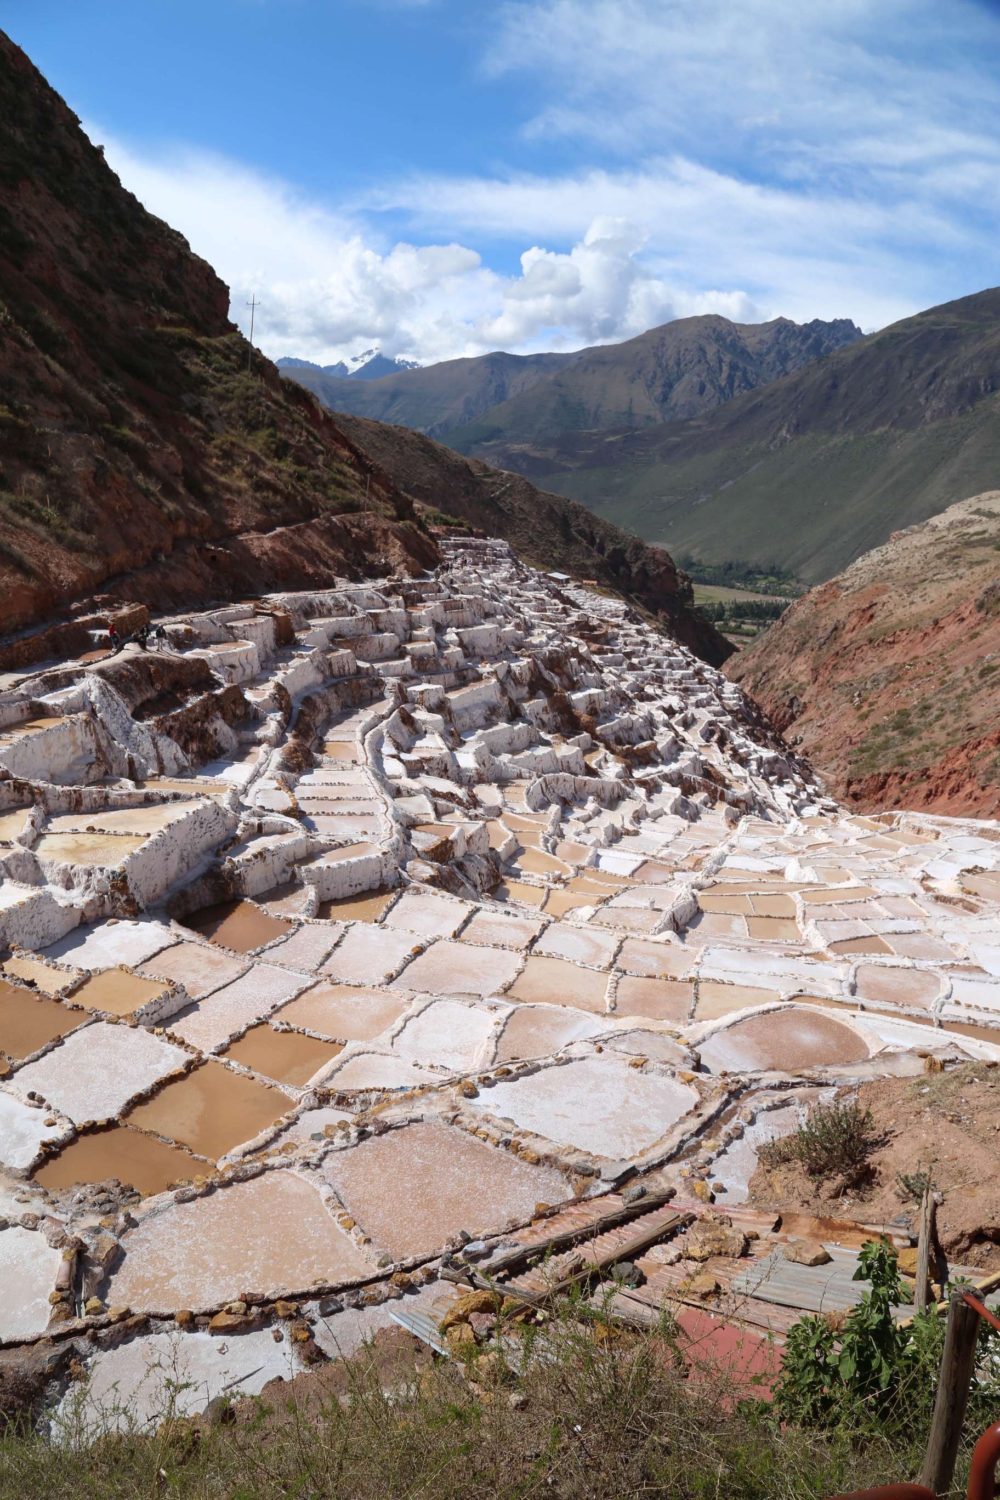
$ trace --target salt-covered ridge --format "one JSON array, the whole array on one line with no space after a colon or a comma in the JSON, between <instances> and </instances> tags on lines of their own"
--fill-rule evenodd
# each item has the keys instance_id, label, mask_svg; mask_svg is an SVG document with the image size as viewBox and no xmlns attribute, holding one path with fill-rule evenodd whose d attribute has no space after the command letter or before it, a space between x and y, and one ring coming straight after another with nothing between
<instances>
[{"instance_id":1,"label":"salt-covered ridge","mask_svg":"<svg viewBox=\"0 0 1000 1500\"><path fill-rule=\"evenodd\" d=\"M277 1364L292 1370L302 1351L331 1350L434 1274L440 1255L466 1238L492 1241L563 1202L596 1198L637 1177L739 1201L757 1147L835 1083L922 1068L925 1055L1000 1057L1000 826L906 814L847 817L772 736L737 688L612 599L520 567L502 543L454 541L438 576L283 595L165 622L166 650L53 667L9 684L0 696L0 1057L0 1339L15 1343L96 1331L89 1355L96 1385L171 1333L208 1393L234 1378L206 1341L206 1327L252 1338L299 1318Z\"/></svg>"}]
</instances>

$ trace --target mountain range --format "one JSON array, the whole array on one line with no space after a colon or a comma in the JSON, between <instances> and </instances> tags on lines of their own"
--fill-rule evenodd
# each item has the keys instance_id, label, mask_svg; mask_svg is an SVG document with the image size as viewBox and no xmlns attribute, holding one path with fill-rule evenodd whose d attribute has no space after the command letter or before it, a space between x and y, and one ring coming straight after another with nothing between
<instances>
[{"instance_id":1,"label":"mountain range","mask_svg":"<svg viewBox=\"0 0 1000 1500\"><path fill-rule=\"evenodd\" d=\"M300 362L279 362L285 374L313 390L331 409L412 427L463 451L487 458L495 449L509 469L523 467L506 459L521 447L542 456L555 436L618 428L640 428L700 414L862 337L859 329L847 319L798 325L784 318L757 325L739 325L715 314L676 320L621 343L597 346L572 353L511 354L499 352L389 373L362 386L346 382L334 366L321 371Z\"/></svg>"},{"instance_id":2,"label":"mountain range","mask_svg":"<svg viewBox=\"0 0 1000 1500\"><path fill-rule=\"evenodd\" d=\"M933 308L864 337L852 323L734 325L716 317L680 320L635 339L574 355L490 356L436 365L370 382L363 391L321 381L313 387L326 403L419 427L452 446L572 498L656 544L709 561L743 559L756 564L780 563L809 583L828 578L897 529L922 521L963 497L996 487L1000 473L1000 289L991 289Z\"/></svg>"},{"instance_id":3,"label":"mountain range","mask_svg":"<svg viewBox=\"0 0 1000 1500\"><path fill-rule=\"evenodd\" d=\"M384 356L376 347L351 357L349 361L339 361L333 364L322 366L307 360L291 357L278 358L276 366L283 371L297 370L314 372L320 375L347 380L375 380L391 374L419 368L418 362ZM302 378L301 383L308 384L308 380Z\"/></svg>"},{"instance_id":4,"label":"mountain range","mask_svg":"<svg viewBox=\"0 0 1000 1500\"><path fill-rule=\"evenodd\" d=\"M229 290L177 232L151 214L124 188L72 114L18 47L0 31L0 628L20 632L59 611L94 608L96 594L169 608L389 571L421 571L438 561L431 509L421 494L447 497L452 461L432 445L420 457L420 484L407 484L406 463L393 459L394 478L378 459L393 443L373 428L368 449L358 445L316 401L249 346L228 318ZM652 549L559 496L541 496L528 484L518 507L508 507L502 494L488 509L488 529L500 537L521 529L521 503L544 509L561 535L564 568L617 588L709 659L720 663L732 649L692 607L691 586L662 549ZM17 642L18 659L30 659L30 643Z\"/></svg>"}]
</instances>

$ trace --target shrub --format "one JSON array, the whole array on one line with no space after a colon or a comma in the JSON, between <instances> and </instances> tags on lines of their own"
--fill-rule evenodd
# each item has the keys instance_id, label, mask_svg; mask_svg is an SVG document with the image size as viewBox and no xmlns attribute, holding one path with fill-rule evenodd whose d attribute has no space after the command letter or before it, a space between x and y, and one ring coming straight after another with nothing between
<instances>
[{"instance_id":1,"label":"shrub","mask_svg":"<svg viewBox=\"0 0 1000 1500\"><path fill-rule=\"evenodd\" d=\"M871 1112L856 1103L842 1104L835 1103L829 1106L818 1106L793 1135L765 1144L760 1151L761 1159L769 1166L791 1161L799 1162L809 1175L821 1177L841 1175L854 1182L863 1173L873 1152L881 1142Z\"/></svg>"}]
</instances>

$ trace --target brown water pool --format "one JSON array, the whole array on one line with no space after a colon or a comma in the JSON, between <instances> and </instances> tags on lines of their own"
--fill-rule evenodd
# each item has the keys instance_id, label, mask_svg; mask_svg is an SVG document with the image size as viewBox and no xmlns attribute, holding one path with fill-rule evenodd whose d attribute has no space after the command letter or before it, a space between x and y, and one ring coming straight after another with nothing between
<instances>
[{"instance_id":1,"label":"brown water pool","mask_svg":"<svg viewBox=\"0 0 1000 1500\"><path fill-rule=\"evenodd\" d=\"M184 1179L190 1179L209 1170L209 1164L183 1150L128 1126L117 1125L109 1129L80 1135L56 1156L49 1159L33 1174L34 1180L48 1190L55 1191L85 1183L101 1183L113 1178L132 1186L145 1195L158 1193Z\"/></svg>"},{"instance_id":2,"label":"brown water pool","mask_svg":"<svg viewBox=\"0 0 1000 1500\"><path fill-rule=\"evenodd\" d=\"M322 901L318 914L327 921L348 922L377 922L397 891L371 891L361 895L344 895L335 901Z\"/></svg>"},{"instance_id":3,"label":"brown water pool","mask_svg":"<svg viewBox=\"0 0 1000 1500\"><path fill-rule=\"evenodd\" d=\"M226 1049L224 1056L267 1077L291 1086L304 1087L315 1074L343 1050L342 1046L293 1031L278 1031L265 1023L253 1027L239 1040Z\"/></svg>"},{"instance_id":4,"label":"brown water pool","mask_svg":"<svg viewBox=\"0 0 1000 1500\"><path fill-rule=\"evenodd\" d=\"M200 933L212 942L238 953L248 953L292 930L293 924L287 920L269 915L252 902L244 900L235 900L204 908L183 918L185 925Z\"/></svg>"},{"instance_id":5,"label":"brown water pool","mask_svg":"<svg viewBox=\"0 0 1000 1500\"><path fill-rule=\"evenodd\" d=\"M70 1010L51 999L0 981L0 1052L13 1061L20 1061L50 1042L72 1031L86 1019L85 1015Z\"/></svg>"},{"instance_id":6,"label":"brown water pool","mask_svg":"<svg viewBox=\"0 0 1000 1500\"><path fill-rule=\"evenodd\" d=\"M785 1073L816 1066L845 1065L867 1059L870 1054L868 1045L858 1032L829 1014L790 1005L785 1008L748 1016L712 1034L699 1047L703 1065L715 1073L724 1069L731 1071L779 1070Z\"/></svg>"},{"instance_id":7,"label":"brown water pool","mask_svg":"<svg viewBox=\"0 0 1000 1500\"><path fill-rule=\"evenodd\" d=\"M158 981L138 977L121 968L113 968L90 976L72 995L72 1002L87 1009L122 1017L130 1016L166 993L166 987Z\"/></svg>"},{"instance_id":8,"label":"brown water pool","mask_svg":"<svg viewBox=\"0 0 1000 1500\"><path fill-rule=\"evenodd\" d=\"M167 1137L215 1161L238 1145L253 1138L293 1106L288 1096L256 1080L243 1077L215 1061L208 1061L180 1079L167 1085L149 1100L138 1105L129 1114L129 1120L139 1127Z\"/></svg>"}]
</instances>

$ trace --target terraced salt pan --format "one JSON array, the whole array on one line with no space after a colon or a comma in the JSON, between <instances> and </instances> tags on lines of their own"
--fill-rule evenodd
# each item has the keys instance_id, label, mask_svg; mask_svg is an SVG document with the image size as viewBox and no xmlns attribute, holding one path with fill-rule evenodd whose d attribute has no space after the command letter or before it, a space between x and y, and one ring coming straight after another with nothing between
<instances>
[{"instance_id":1,"label":"terraced salt pan","mask_svg":"<svg viewBox=\"0 0 1000 1500\"><path fill-rule=\"evenodd\" d=\"M384 928L405 929L422 937L452 937L474 909L471 904L412 888L403 893L383 922Z\"/></svg>"},{"instance_id":2,"label":"terraced salt pan","mask_svg":"<svg viewBox=\"0 0 1000 1500\"><path fill-rule=\"evenodd\" d=\"M316 973L330 955L345 929L342 925L334 923L304 923L287 937L279 940L267 949L267 958L269 962L287 966L305 972Z\"/></svg>"},{"instance_id":3,"label":"terraced salt pan","mask_svg":"<svg viewBox=\"0 0 1000 1500\"><path fill-rule=\"evenodd\" d=\"M607 975L594 970L582 969L563 959L532 955L527 958L523 970L509 990L509 998L525 1002L567 1006L602 1014L606 1012Z\"/></svg>"},{"instance_id":4,"label":"terraced salt pan","mask_svg":"<svg viewBox=\"0 0 1000 1500\"><path fill-rule=\"evenodd\" d=\"M188 1011L169 1020L170 1032L189 1044L207 1052L218 1048L252 1024L263 1019L276 1007L308 986L311 976L258 962L241 977L208 995Z\"/></svg>"},{"instance_id":5,"label":"terraced salt pan","mask_svg":"<svg viewBox=\"0 0 1000 1500\"><path fill-rule=\"evenodd\" d=\"M394 973L411 953L416 941L415 935L406 931L394 932L381 927L362 925L350 928L327 962L321 968L322 974L336 981L350 984L367 985L382 983Z\"/></svg>"},{"instance_id":6,"label":"terraced salt pan","mask_svg":"<svg viewBox=\"0 0 1000 1500\"><path fill-rule=\"evenodd\" d=\"M325 920L376 922L397 895L397 891L382 891L369 894L326 901L321 904L318 915Z\"/></svg>"},{"instance_id":7,"label":"terraced salt pan","mask_svg":"<svg viewBox=\"0 0 1000 1500\"><path fill-rule=\"evenodd\" d=\"M75 980L81 977L81 971L67 968L61 968L29 955L16 954L2 965L2 972L33 986L42 995L57 996L67 989Z\"/></svg>"},{"instance_id":8,"label":"terraced salt pan","mask_svg":"<svg viewBox=\"0 0 1000 1500\"><path fill-rule=\"evenodd\" d=\"M14 1061L21 1061L57 1038L73 1030L86 1019L49 998L0 981L0 1054Z\"/></svg>"},{"instance_id":9,"label":"terraced salt pan","mask_svg":"<svg viewBox=\"0 0 1000 1500\"><path fill-rule=\"evenodd\" d=\"M407 1060L380 1048L351 1044L316 1083L326 1088L348 1092L395 1091L415 1089L440 1084L442 1074L417 1062Z\"/></svg>"},{"instance_id":10,"label":"terraced salt pan","mask_svg":"<svg viewBox=\"0 0 1000 1500\"><path fill-rule=\"evenodd\" d=\"M379 1036L398 1019L408 1007L409 1000L391 992L328 983L314 986L277 1012L274 1020L317 1033L333 1040L367 1042Z\"/></svg>"},{"instance_id":11,"label":"terraced salt pan","mask_svg":"<svg viewBox=\"0 0 1000 1500\"><path fill-rule=\"evenodd\" d=\"M213 1161L255 1137L292 1108L293 1101L286 1094L255 1079L247 1077L210 1059L134 1108L128 1117L128 1123L140 1129L159 1134Z\"/></svg>"},{"instance_id":12,"label":"terraced salt pan","mask_svg":"<svg viewBox=\"0 0 1000 1500\"><path fill-rule=\"evenodd\" d=\"M455 1127L419 1121L328 1155L321 1170L350 1213L374 1241L398 1259L440 1251L447 1239L462 1229L476 1237L502 1228L508 1222L530 1219L537 1202L556 1204L569 1196L567 1181L553 1169L528 1165L507 1153L488 1146Z\"/></svg>"},{"instance_id":13,"label":"terraced salt pan","mask_svg":"<svg viewBox=\"0 0 1000 1500\"><path fill-rule=\"evenodd\" d=\"M533 953L571 960L577 963L603 969L608 967L621 940L619 935L591 929L576 927L564 922L554 922L542 935L534 947Z\"/></svg>"},{"instance_id":14,"label":"terraced salt pan","mask_svg":"<svg viewBox=\"0 0 1000 1500\"><path fill-rule=\"evenodd\" d=\"M247 971L251 962L227 953L211 945L184 941L169 947L139 966L139 971L148 978L168 981L183 987L191 1000L198 1000L231 982Z\"/></svg>"},{"instance_id":15,"label":"terraced salt pan","mask_svg":"<svg viewBox=\"0 0 1000 1500\"><path fill-rule=\"evenodd\" d=\"M33 1107L10 1092L0 1090L0 1161L16 1171L25 1171L37 1157L43 1145L58 1140L65 1132L65 1126L44 1124L51 1117L47 1109ZM4 1299L0 1296L0 1307Z\"/></svg>"},{"instance_id":16,"label":"terraced salt pan","mask_svg":"<svg viewBox=\"0 0 1000 1500\"><path fill-rule=\"evenodd\" d=\"M681 944L627 937L616 959L616 966L628 973L639 977L684 979L690 976L696 955Z\"/></svg>"},{"instance_id":17,"label":"terraced salt pan","mask_svg":"<svg viewBox=\"0 0 1000 1500\"><path fill-rule=\"evenodd\" d=\"M488 950L458 941L439 940L408 964L394 983L408 989L437 994L472 994L485 995L499 992L515 977L519 964L519 956L505 951Z\"/></svg>"},{"instance_id":18,"label":"terraced salt pan","mask_svg":"<svg viewBox=\"0 0 1000 1500\"><path fill-rule=\"evenodd\" d=\"M72 994L72 1003L87 1010L123 1017L131 1016L148 1007L167 994L166 986L161 982L139 977L120 967L90 974Z\"/></svg>"},{"instance_id":19,"label":"terraced salt pan","mask_svg":"<svg viewBox=\"0 0 1000 1500\"><path fill-rule=\"evenodd\" d=\"M519 1005L509 1015L498 1043L494 1059L496 1064L546 1057L554 1054L573 1041L602 1033L605 1028L601 1022L565 1009L548 1006Z\"/></svg>"},{"instance_id":20,"label":"terraced salt pan","mask_svg":"<svg viewBox=\"0 0 1000 1500\"><path fill-rule=\"evenodd\" d=\"M52 1420L51 1435L56 1444L92 1441L109 1432L127 1434L151 1432L168 1419L191 1416L203 1410L215 1396L256 1396L272 1379L291 1380L300 1368L289 1341L274 1342L271 1330L258 1330L221 1339L203 1331L153 1333L96 1353L87 1364L85 1385L70 1385Z\"/></svg>"},{"instance_id":21,"label":"terraced salt pan","mask_svg":"<svg viewBox=\"0 0 1000 1500\"><path fill-rule=\"evenodd\" d=\"M146 841L142 836L80 833L43 833L34 846L34 852L40 861L52 863L64 863L85 866L113 868L121 864Z\"/></svg>"},{"instance_id":22,"label":"terraced salt pan","mask_svg":"<svg viewBox=\"0 0 1000 1500\"><path fill-rule=\"evenodd\" d=\"M136 835L144 839L149 837L189 814L196 804L192 801L154 804L136 808L95 810L51 817L47 825L47 833L59 834L94 830L101 833L127 834Z\"/></svg>"},{"instance_id":23,"label":"terraced salt pan","mask_svg":"<svg viewBox=\"0 0 1000 1500\"><path fill-rule=\"evenodd\" d=\"M136 920L109 920L99 925L75 931L45 949L45 957L84 970L101 969L118 965L135 967L148 960L166 946L175 942L176 938L167 926L151 918L146 917Z\"/></svg>"},{"instance_id":24,"label":"terraced salt pan","mask_svg":"<svg viewBox=\"0 0 1000 1500\"><path fill-rule=\"evenodd\" d=\"M225 1051L226 1059L240 1064L263 1076L292 1087L302 1088L343 1050L340 1045L292 1031L278 1031L265 1023L253 1027Z\"/></svg>"},{"instance_id":25,"label":"terraced salt pan","mask_svg":"<svg viewBox=\"0 0 1000 1500\"><path fill-rule=\"evenodd\" d=\"M28 810L27 806L0 815L0 843L8 843L17 838L24 828Z\"/></svg>"},{"instance_id":26,"label":"terraced salt pan","mask_svg":"<svg viewBox=\"0 0 1000 1500\"><path fill-rule=\"evenodd\" d=\"M49 1157L33 1175L33 1180L53 1193L81 1183L99 1183L115 1179L132 1186L144 1195L157 1193L180 1181L189 1180L209 1169L209 1164L181 1149L128 1126L114 1126L107 1130L80 1134L55 1156Z\"/></svg>"},{"instance_id":27,"label":"terraced salt pan","mask_svg":"<svg viewBox=\"0 0 1000 1500\"><path fill-rule=\"evenodd\" d=\"M356 1282L374 1274L374 1264L337 1225L314 1188L288 1170L273 1169L248 1182L234 1184L205 1197L152 1212L124 1236L125 1260L109 1281L106 1296L109 1303L130 1306L136 1311L167 1312L182 1307L200 1311L239 1297L242 1291L272 1298L321 1286Z\"/></svg>"},{"instance_id":28,"label":"terraced salt pan","mask_svg":"<svg viewBox=\"0 0 1000 1500\"><path fill-rule=\"evenodd\" d=\"M663 1072L647 1073L630 1068L624 1060L606 1053L545 1068L514 1081L497 1084L468 1103L470 1108L497 1118L511 1118L519 1128L538 1134L556 1144L568 1144L602 1157L623 1158L635 1156L651 1147L697 1105L698 1095L688 1086Z\"/></svg>"},{"instance_id":29,"label":"terraced salt pan","mask_svg":"<svg viewBox=\"0 0 1000 1500\"><path fill-rule=\"evenodd\" d=\"M28 1338L44 1332L51 1312L48 1296L54 1289L62 1252L50 1248L41 1234L18 1226L13 1226L0 1231L0 1285L4 1289L0 1301L0 1340Z\"/></svg>"},{"instance_id":30,"label":"terraced salt pan","mask_svg":"<svg viewBox=\"0 0 1000 1500\"><path fill-rule=\"evenodd\" d=\"M189 1054L140 1028L101 1022L77 1029L44 1056L18 1070L15 1085L21 1095L33 1090L80 1125L112 1118L120 1114L129 1101L174 1072L189 1065Z\"/></svg>"},{"instance_id":31,"label":"terraced salt pan","mask_svg":"<svg viewBox=\"0 0 1000 1500\"><path fill-rule=\"evenodd\" d=\"M680 1024L689 1019L694 1003L694 987L692 983L675 980L621 976L617 983L615 1010L618 1016L638 1015L654 1020Z\"/></svg>"},{"instance_id":32,"label":"terraced salt pan","mask_svg":"<svg viewBox=\"0 0 1000 1500\"><path fill-rule=\"evenodd\" d=\"M698 1045L703 1065L712 1072L772 1070L790 1073L816 1066L843 1065L864 1060L870 1055L870 1048L856 1029L826 1012L791 1005L752 1014L712 1033Z\"/></svg>"},{"instance_id":33,"label":"terraced salt pan","mask_svg":"<svg viewBox=\"0 0 1000 1500\"><path fill-rule=\"evenodd\" d=\"M543 928L542 920L505 913L502 909L486 907L479 910L462 932L462 942L486 946L495 946L524 950Z\"/></svg>"},{"instance_id":34,"label":"terraced salt pan","mask_svg":"<svg viewBox=\"0 0 1000 1500\"><path fill-rule=\"evenodd\" d=\"M448 1000L439 1000L404 1022L392 1045L395 1053L404 1059L447 1069L466 1071L489 1061L499 1018L497 1011Z\"/></svg>"},{"instance_id":35,"label":"terraced salt pan","mask_svg":"<svg viewBox=\"0 0 1000 1500\"><path fill-rule=\"evenodd\" d=\"M250 901L238 900L223 903L189 914L185 919L185 925L200 933L211 942L237 953L248 953L292 931L292 924L287 920L270 915Z\"/></svg>"}]
</instances>

